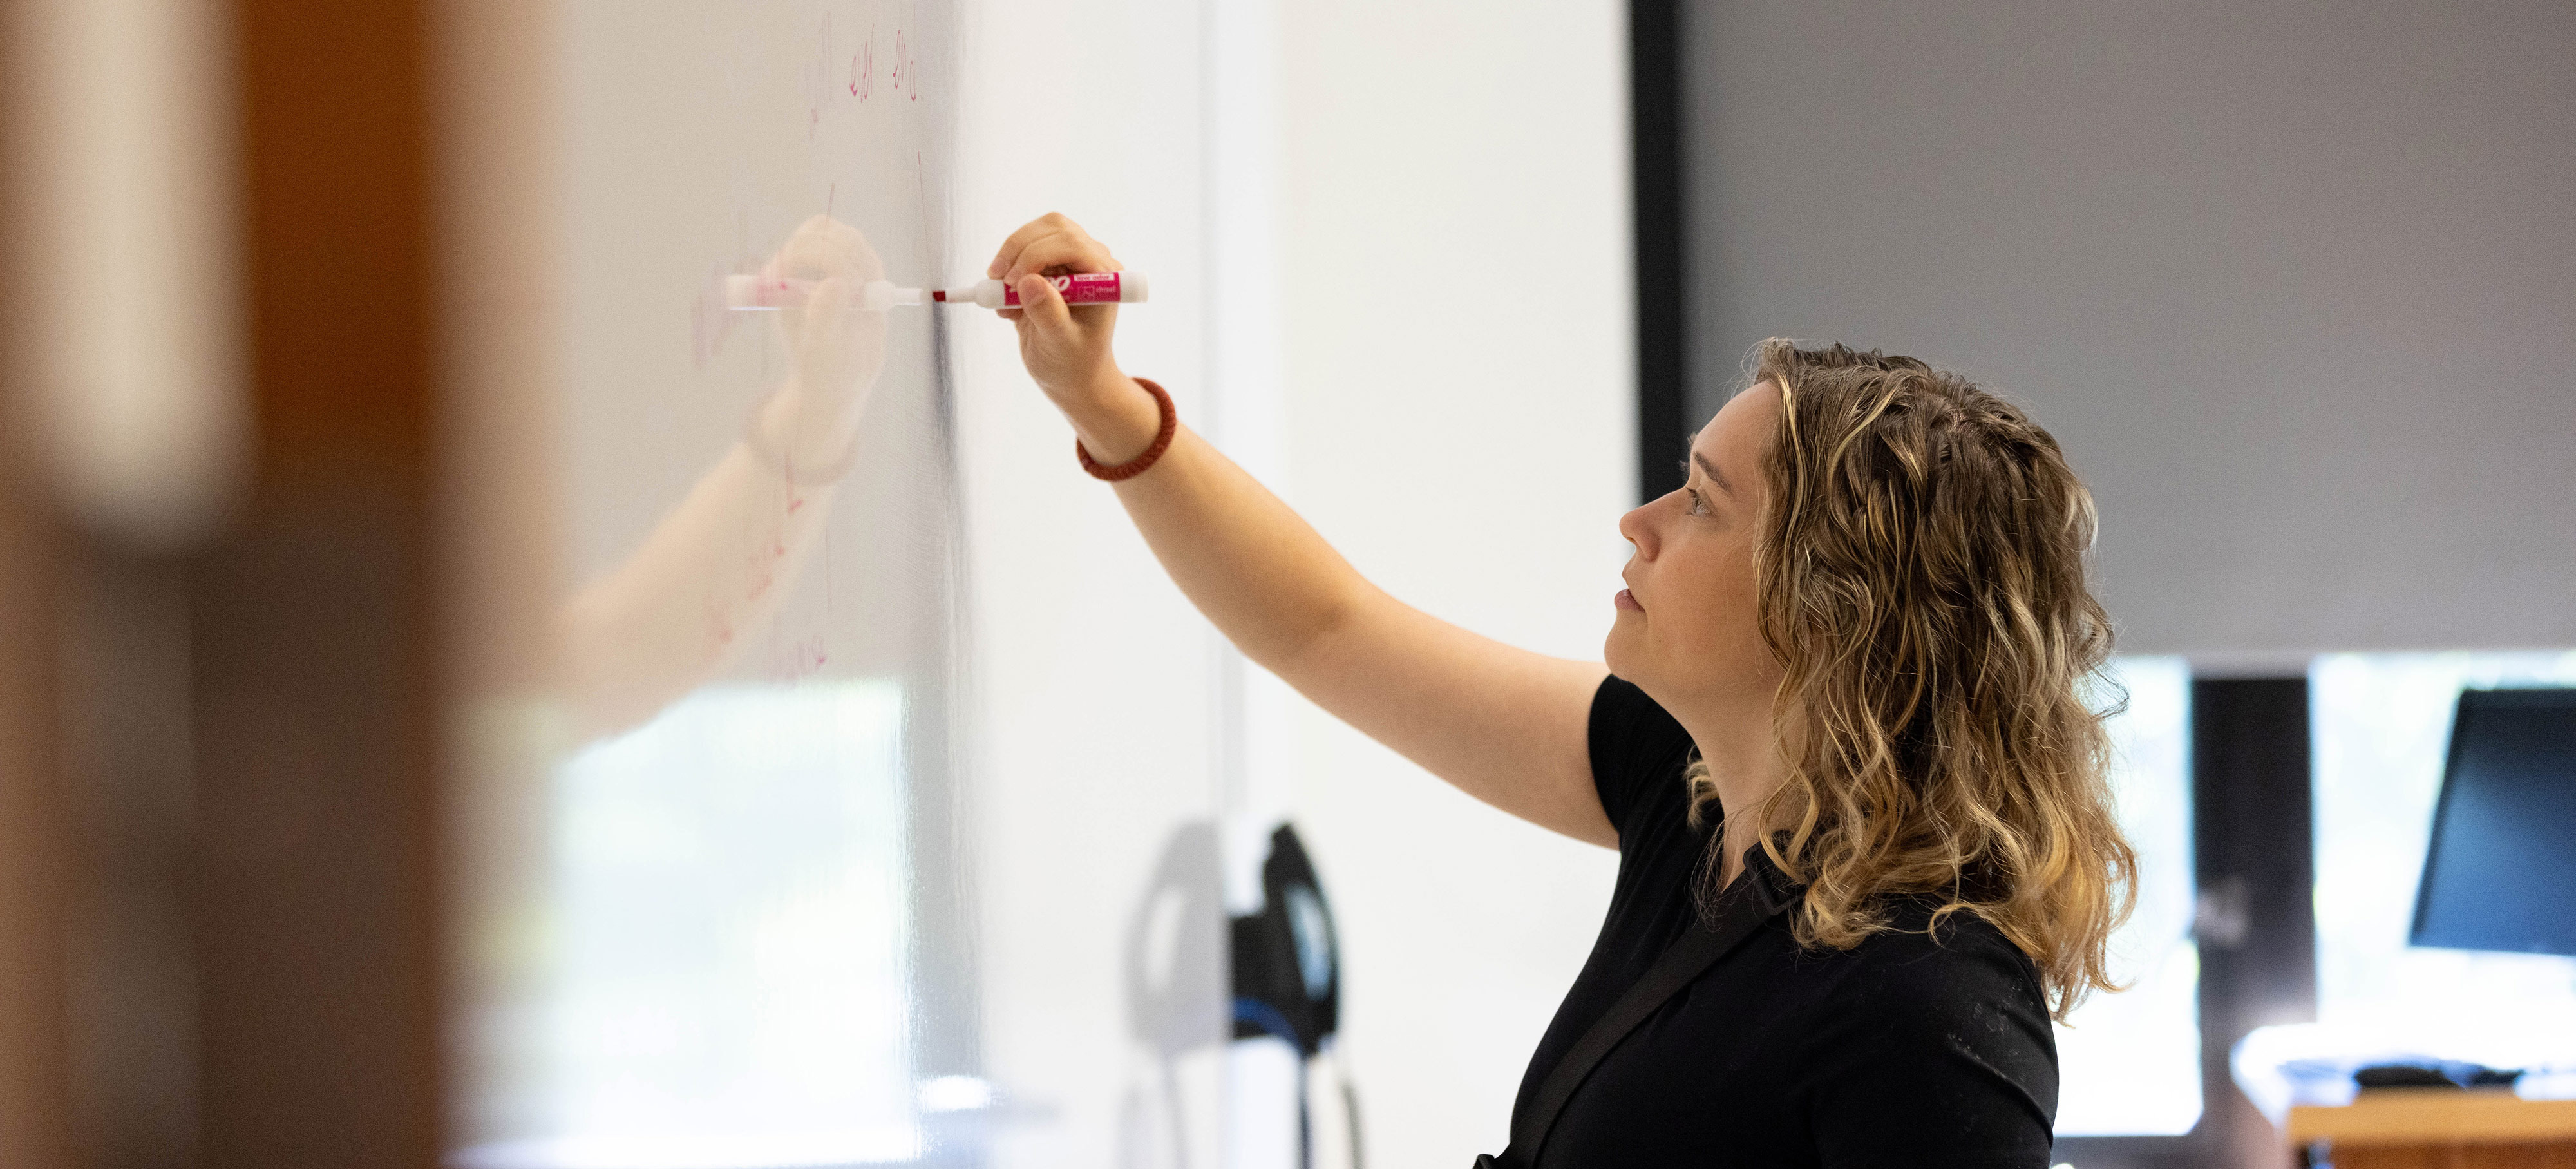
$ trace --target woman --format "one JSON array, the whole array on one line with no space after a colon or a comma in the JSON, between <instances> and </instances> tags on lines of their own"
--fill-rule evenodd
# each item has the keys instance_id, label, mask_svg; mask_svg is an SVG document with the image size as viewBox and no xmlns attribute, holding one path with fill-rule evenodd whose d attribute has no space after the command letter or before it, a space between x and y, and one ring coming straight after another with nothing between
<instances>
[{"instance_id":1,"label":"woman","mask_svg":"<svg viewBox=\"0 0 2576 1169\"><path fill-rule=\"evenodd\" d=\"M1011 235L990 266L1029 306L1014 313L1027 370L1073 424L1084 466L1116 482L1121 501L1179 587L1242 651L1323 707L1478 798L1536 823L1622 852L1615 892L1597 946L1540 1044L1520 1091L1506 1163L1520 1169L1652 1165L2045 1166L2058 1085L2050 1023L2105 980L2104 941L2125 911L2135 861L2110 811L2101 723L2080 692L2107 655L2111 631L2084 578L2093 507L2047 432L1966 381L1907 358L1764 343L1753 382L1694 437L1684 488L1628 513L1619 530L1634 546L1601 664L1553 659L1495 643L1411 609L1369 585L1276 498L1173 420L1166 395L1121 373L1111 350L1114 308L1068 308L1041 275L1116 268L1107 248L1053 214ZM1664 959L1672 986L1616 1007ZM1684 969L1664 956L1706 950Z\"/></svg>"}]
</instances>

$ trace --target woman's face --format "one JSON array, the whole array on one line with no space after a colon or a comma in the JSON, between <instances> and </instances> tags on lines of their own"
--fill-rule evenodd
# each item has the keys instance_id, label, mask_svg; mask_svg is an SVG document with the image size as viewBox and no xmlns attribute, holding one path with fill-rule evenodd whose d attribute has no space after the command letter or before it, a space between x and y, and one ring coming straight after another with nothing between
<instances>
[{"instance_id":1,"label":"woman's face","mask_svg":"<svg viewBox=\"0 0 2576 1169\"><path fill-rule=\"evenodd\" d=\"M1778 388L1766 382L1736 396L1693 438L1685 487L1625 514L1618 528L1635 550L1622 575L1628 586L1613 599L1618 611L1604 651L1610 669L1686 720L1694 711L1719 712L1754 701L1765 715L1783 671L1758 631L1755 556L1759 535L1758 519L1768 491L1759 465L1781 413Z\"/></svg>"}]
</instances>

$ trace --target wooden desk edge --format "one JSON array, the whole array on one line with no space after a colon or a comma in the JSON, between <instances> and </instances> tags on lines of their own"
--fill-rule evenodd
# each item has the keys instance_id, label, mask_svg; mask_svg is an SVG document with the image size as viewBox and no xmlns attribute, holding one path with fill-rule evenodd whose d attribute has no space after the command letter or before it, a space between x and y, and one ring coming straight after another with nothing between
<instances>
[{"instance_id":1,"label":"wooden desk edge","mask_svg":"<svg viewBox=\"0 0 2576 1169\"><path fill-rule=\"evenodd\" d=\"M2576 1100L2526 1100L2501 1090L2383 1089L2365 1092L2349 1107L2299 1105L2290 1110L2285 1133L2294 1146L2325 1139L2341 1146L2444 1143L2498 1143L2561 1140L2576 1141Z\"/></svg>"}]
</instances>

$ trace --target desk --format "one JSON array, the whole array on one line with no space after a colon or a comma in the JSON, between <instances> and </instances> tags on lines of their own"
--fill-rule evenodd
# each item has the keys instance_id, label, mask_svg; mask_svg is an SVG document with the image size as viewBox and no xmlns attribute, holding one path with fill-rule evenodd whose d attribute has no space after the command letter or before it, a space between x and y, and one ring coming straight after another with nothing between
<instances>
[{"instance_id":1,"label":"desk","mask_svg":"<svg viewBox=\"0 0 2576 1169\"><path fill-rule=\"evenodd\" d=\"M2286 1133L2293 1149L2309 1150L2323 1144L2326 1156L2311 1156L2307 1164L2332 1164L2335 1169L2576 1169L2576 1100L2531 1101L2503 1091L2434 1089L2368 1090L2347 1107L2294 1106L2289 1114Z\"/></svg>"}]
</instances>

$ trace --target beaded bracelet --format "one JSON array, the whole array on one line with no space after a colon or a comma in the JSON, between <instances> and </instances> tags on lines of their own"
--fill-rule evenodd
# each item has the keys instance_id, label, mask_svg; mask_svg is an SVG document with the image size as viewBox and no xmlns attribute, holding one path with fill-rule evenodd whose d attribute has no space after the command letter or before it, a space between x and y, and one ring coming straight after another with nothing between
<instances>
[{"instance_id":1,"label":"beaded bracelet","mask_svg":"<svg viewBox=\"0 0 2576 1169\"><path fill-rule=\"evenodd\" d=\"M1094 459L1077 438L1076 445L1078 459L1083 469L1092 476L1103 481L1116 482L1135 477L1151 467L1168 449L1177 432L1177 415L1172 399L1164 389L1152 380L1140 377L1132 379L1156 399L1160 416L1160 427L1154 442L1139 456L1115 467L1104 466Z\"/></svg>"}]
</instances>

